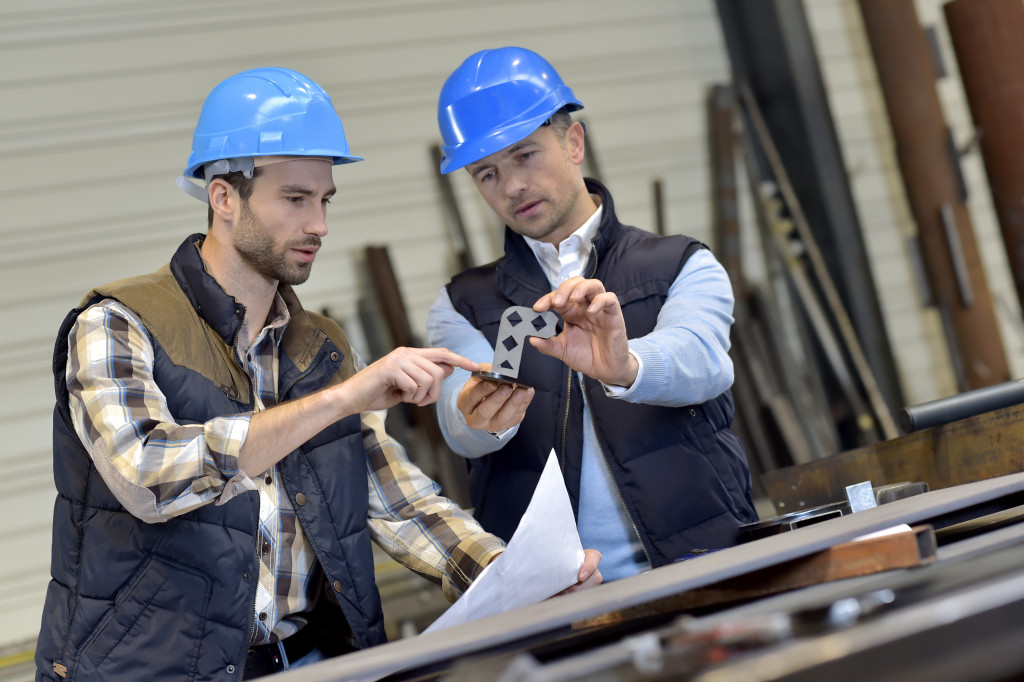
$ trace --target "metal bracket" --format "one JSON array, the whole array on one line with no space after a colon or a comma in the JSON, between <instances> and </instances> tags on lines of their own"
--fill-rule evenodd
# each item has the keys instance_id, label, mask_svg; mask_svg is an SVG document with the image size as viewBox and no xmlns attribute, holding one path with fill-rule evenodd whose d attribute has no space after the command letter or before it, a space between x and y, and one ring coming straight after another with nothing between
<instances>
[{"instance_id":1,"label":"metal bracket","mask_svg":"<svg viewBox=\"0 0 1024 682\"><path fill-rule=\"evenodd\" d=\"M501 315L491 372L475 372L474 376L493 381L523 385L527 385L518 379L521 362L522 351L527 338L531 336L546 338L554 337L559 318L556 313L549 311L539 313L526 306L510 306Z\"/></svg>"}]
</instances>

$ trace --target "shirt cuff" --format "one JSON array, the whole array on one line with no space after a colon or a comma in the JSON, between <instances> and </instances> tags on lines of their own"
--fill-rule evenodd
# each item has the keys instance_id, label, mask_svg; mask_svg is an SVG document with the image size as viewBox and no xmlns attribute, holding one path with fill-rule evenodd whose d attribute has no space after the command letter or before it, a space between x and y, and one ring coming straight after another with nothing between
<instances>
[{"instance_id":1,"label":"shirt cuff","mask_svg":"<svg viewBox=\"0 0 1024 682\"><path fill-rule=\"evenodd\" d=\"M612 386L602 383L606 395L615 398L627 398L632 395L642 379L644 364L640 355L631 348L627 351L634 357L638 364L638 369L636 377L630 387Z\"/></svg>"}]
</instances>

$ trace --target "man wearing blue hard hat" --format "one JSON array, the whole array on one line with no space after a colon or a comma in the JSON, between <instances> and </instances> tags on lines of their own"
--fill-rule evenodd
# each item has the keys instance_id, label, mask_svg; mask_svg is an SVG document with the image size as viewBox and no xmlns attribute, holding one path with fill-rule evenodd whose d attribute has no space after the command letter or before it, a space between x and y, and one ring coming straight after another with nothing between
<instances>
[{"instance_id":1,"label":"man wearing blue hard hat","mask_svg":"<svg viewBox=\"0 0 1024 682\"><path fill-rule=\"evenodd\" d=\"M520 387L497 383L458 368L444 381L437 415L449 446L468 459L473 512L486 529L506 539L514 531L552 448L560 459L584 546L600 549L605 581L640 573L694 552L732 546L739 525L755 521L747 456L731 428L733 369L728 353L734 295L724 269L702 243L681 235L662 237L620 223L608 188L582 175L585 128L569 114L584 107L546 59L522 47L507 47L474 53L449 76L439 96L438 120L443 142L442 174L465 168L488 205L506 224L504 258L459 274L440 292L427 321L429 342L484 364L493 358L501 312L514 304L561 315L560 333L550 339L530 338L519 368Z\"/></svg>"},{"instance_id":2,"label":"man wearing blue hard hat","mask_svg":"<svg viewBox=\"0 0 1024 682\"><path fill-rule=\"evenodd\" d=\"M181 188L208 204L208 231L189 236L159 271L94 288L65 319L55 349L54 473L56 486L52 571L36 653L37 680L247 680L386 640L370 545L375 540L397 559L440 585L452 600L503 550L503 544L445 497L385 432L381 411L402 401L425 406L438 398L442 379L456 367L474 371L477 364L444 349L399 349L364 368L336 322L302 308L292 287L306 281L327 229L327 205L335 192L331 167L355 161L329 95L312 80L286 68L260 68L234 75L216 86L203 104ZM600 582L595 553L590 551L578 577L584 585Z\"/></svg>"}]
</instances>

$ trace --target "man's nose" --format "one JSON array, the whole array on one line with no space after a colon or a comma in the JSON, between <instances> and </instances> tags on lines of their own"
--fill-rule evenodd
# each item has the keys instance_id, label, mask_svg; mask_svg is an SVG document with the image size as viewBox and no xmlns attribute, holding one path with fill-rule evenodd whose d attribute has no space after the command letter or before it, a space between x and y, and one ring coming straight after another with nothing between
<instances>
[{"instance_id":1,"label":"man's nose","mask_svg":"<svg viewBox=\"0 0 1024 682\"><path fill-rule=\"evenodd\" d=\"M326 221L326 206L322 206L315 214L307 224L305 231L310 234L314 234L322 237L328 233L328 229Z\"/></svg>"},{"instance_id":2,"label":"man's nose","mask_svg":"<svg viewBox=\"0 0 1024 682\"><path fill-rule=\"evenodd\" d=\"M515 170L504 173L504 192L509 198L513 198L521 194L527 187L527 180L525 174Z\"/></svg>"}]
</instances>

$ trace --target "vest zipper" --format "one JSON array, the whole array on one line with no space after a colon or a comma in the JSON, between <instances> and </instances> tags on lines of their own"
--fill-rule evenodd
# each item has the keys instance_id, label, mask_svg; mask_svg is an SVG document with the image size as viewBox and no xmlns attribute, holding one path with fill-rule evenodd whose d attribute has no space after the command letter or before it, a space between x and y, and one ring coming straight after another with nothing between
<instances>
[{"instance_id":1,"label":"vest zipper","mask_svg":"<svg viewBox=\"0 0 1024 682\"><path fill-rule=\"evenodd\" d=\"M591 242L592 265L589 274L585 274L585 278L592 278L596 272L598 264L598 255L596 250L596 246Z\"/></svg>"},{"instance_id":2,"label":"vest zipper","mask_svg":"<svg viewBox=\"0 0 1024 682\"><path fill-rule=\"evenodd\" d=\"M596 449L608 469L616 495L636 536L640 543L649 565L654 566L646 540L640 533L637 525L624 501L618 481L605 453L605 449L600 440L596 426L591 412L591 424L594 429ZM599 259L596 247L592 241L591 246L592 257L587 278L592 278L596 273L598 266ZM581 394L583 396L584 410L590 410L586 396L585 387L581 380Z\"/></svg>"},{"instance_id":3,"label":"vest zipper","mask_svg":"<svg viewBox=\"0 0 1024 682\"><path fill-rule=\"evenodd\" d=\"M625 504L618 481L605 453L605 449L600 441L595 422L591 411L590 416L591 424L594 429L596 450L607 468L619 503L625 513L626 517L629 521L633 531L639 541L644 552L645 557L652 568L654 567L644 536L640 534L639 530L628 508ZM583 396L584 408L589 409L585 391L581 385L581 392Z\"/></svg>"},{"instance_id":4,"label":"vest zipper","mask_svg":"<svg viewBox=\"0 0 1024 682\"><path fill-rule=\"evenodd\" d=\"M571 394L571 386L574 374L573 370L567 367L567 379L566 402L565 411L563 420L561 444L559 456L559 461L562 475L564 481L566 473L566 464L567 454L566 450L567 432L568 424L570 416Z\"/></svg>"}]
</instances>

